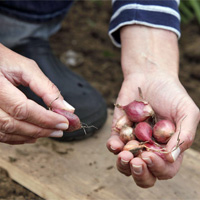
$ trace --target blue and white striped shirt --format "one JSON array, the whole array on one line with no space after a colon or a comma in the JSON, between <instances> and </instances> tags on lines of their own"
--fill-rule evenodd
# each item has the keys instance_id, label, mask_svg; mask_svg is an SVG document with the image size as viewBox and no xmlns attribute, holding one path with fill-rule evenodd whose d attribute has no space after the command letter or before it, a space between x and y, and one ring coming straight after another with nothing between
<instances>
[{"instance_id":1,"label":"blue and white striped shirt","mask_svg":"<svg viewBox=\"0 0 200 200\"><path fill-rule=\"evenodd\" d=\"M180 16L178 6L179 4L179 0L112 0L113 12L110 22L109 31L109 35L112 41L117 47L121 47L120 36L120 28L126 25L138 24L152 27L164 29L172 31L177 34L178 38L180 38Z\"/></svg>"}]
</instances>

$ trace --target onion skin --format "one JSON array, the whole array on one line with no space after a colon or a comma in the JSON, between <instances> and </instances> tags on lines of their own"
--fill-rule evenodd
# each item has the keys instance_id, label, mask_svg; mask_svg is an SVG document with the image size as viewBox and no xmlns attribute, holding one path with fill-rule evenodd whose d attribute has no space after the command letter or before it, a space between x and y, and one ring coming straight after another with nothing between
<instances>
[{"instance_id":1,"label":"onion skin","mask_svg":"<svg viewBox=\"0 0 200 200\"><path fill-rule=\"evenodd\" d=\"M139 141L144 142L151 142L149 143L153 142L152 139L152 132L153 134L152 127L146 122L141 122L137 124L135 128L135 135Z\"/></svg>"},{"instance_id":2,"label":"onion skin","mask_svg":"<svg viewBox=\"0 0 200 200\"><path fill-rule=\"evenodd\" d=\"M116 123L115 127L117 130L121 130L123 126L130 126L130 128L133 124L133 122L129 120L128 116L126 114L124 115L118 119L117 123Z\"/></svg>"},{"instance_id":3,"label":"onion skin","mask_svg":"<svg viewBox=\"0 0 200 200\"><path fill-rule=\"evenodd\" d=\"M80 120L78 116L73 113L70 112L63 109L53 108L52 107L52 111L62 115L68 119L69 123L69 128L65 131L68 132L72 132L82 128Z\"/></svg>"},{"instance_id":4,"label":"onion skin","mask_svg":"<svg viewBox=\"0 0 200 200\"><path fill-rule=\"evenodd\" d=\"M130 120L133 122L140 122L144 121L150 117L154 115L154 112L152 108L149 103L144 101L140 101L134 100L134 101L125 106L122 106L122 108L125 112Z\"/></svg>"},{"instance_id":5,"label":"onion skin","mask_svg":"<svg viewBox=\"0 0 200 200\"><path fill-rule=\"evenodd\" d=\"M134 140L135 138L134 133L134 129L132 127L125 125L121 128L121 129L119 133L120 139L125 143L126 143L131 140Z\"/></svg>"},{"instance_id":6,"label":"onion skin","mask_svg":"<svg viewBox=\"0 0 200 200\"><path fill-rule=\"evenodd\" d=\"M142 152L143 146L141 146L139 142L136 140L132 140L130 141L124 146L123 150L128 151L129 151L135 156L137 156Z\"/></svg>"},{"instance_id":7,"label":"onion skin","mask_svg":"<svg viewBox=\"0 0 200 200\"><path fill-rule=\"evenodd\" d=\"M169 120L161 120L159 121L154 125L153 130L153 136L157 142L164 144L166 144L174 133L175 133L175 127L174 123L173 123Z\"/></svg>"},{"instance_id":8,"label":"onion skin","mask_svg":"<svg viewBox=\"0 0 200 200\"><path fill-rule=\"evenodd\" d=\"M159 156L164 160L166 160L165 153L162 153L163 149L163 147L158 146L154 144L147 143L143 146L148 147L147 150L148 151L154 152L155 154Z\"/></svg>"}]
</instances>

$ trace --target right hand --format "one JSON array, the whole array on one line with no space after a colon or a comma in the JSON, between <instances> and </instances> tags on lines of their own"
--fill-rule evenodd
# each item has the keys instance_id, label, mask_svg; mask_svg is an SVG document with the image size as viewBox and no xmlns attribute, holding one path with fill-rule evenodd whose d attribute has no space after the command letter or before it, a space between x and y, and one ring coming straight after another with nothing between
<instances>
[{"instance_id":1,"label":"right hand","mask_svg":"<svg viewBox=\"0 0 200 200\"><path fill-rule=\"evenodd\" d=\"M58 89L42 72L34 61L24 57L12 51L1 44L0 45L0 142L11 144L34 143L39 137L61 137L63 134L62 130L68 129L69 122L65 117L46 109L28 98L15 86L22 85L29 87L36 94L41 97L48 107L53 102L53 105L52 106L63 109L68 109L68 103L64 101L61 95L55 102L52 101L58 97L60 93Z\"/></svg>"}]
</instances>

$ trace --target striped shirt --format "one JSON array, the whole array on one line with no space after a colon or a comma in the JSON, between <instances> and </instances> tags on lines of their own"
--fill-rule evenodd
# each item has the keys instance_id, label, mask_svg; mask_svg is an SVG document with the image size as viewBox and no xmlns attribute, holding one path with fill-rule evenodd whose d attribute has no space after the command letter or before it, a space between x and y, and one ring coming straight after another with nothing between
<instances>
[{"instance_id":1,"label":"striped shirt","mask_svg":"<svg viewBox=\"0 0 200 200\"><path fill-rule=\"evenodd\" d=\"M109 35L114 45L121 48L120 35L120 28L126 25L138 24L147 26L152 27L164 29L172 31L180 38L180 16L178 7L179 3L179 0L112 0L113 13L111 17L109 29Z\"/></svg>"}]
</instances>

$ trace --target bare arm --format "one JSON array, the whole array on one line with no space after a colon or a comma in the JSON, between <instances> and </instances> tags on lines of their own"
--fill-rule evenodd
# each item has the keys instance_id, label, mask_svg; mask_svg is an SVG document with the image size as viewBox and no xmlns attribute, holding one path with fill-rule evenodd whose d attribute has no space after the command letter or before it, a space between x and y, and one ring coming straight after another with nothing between
<instances>
[{"instance_id":1,"label":"bare arm","mask_svg":"<svg viewBox=\"0 0 200 200\"><path fill-rule=\"evenodd\" d=\"M136 183L137 184L142 187L150 187L154 185L156 178L161 179L165 179L172 178L177 172L181 165L183 153L186 149L190 147L193 141L200 118L199 110L187 93L183 86L181 84L178 77L179 63L179 56L177 36L173 33L169 31L158 29L137 25L132 25L130 26L126 26L121 29L121 36L122 52L121 60L124 77L124 79L117 101L117 103L124 105L138 98L138 93L137 88L141 86L144 97L152 106L157 115L162 118L168 118L175 122L177 129L174 135L167 144L167 148L169 151L176 146L177 140L177 135L179 131L181 119L185 116L187 116L181 126L182 129L180 139L184 141L183 145L171 154L167 155L167 161L163 161L160 157L151 152L145 152L142 154L142 158L134 158L130 152L125 151L121 151L124 145L122 141L119 138L117 133L112 132L111 137L108 141L107 146L110 151L118 155L118 160L117 165L120 172L127 175L132 175ZM118 109L115 109L113 121L113 126L115 125L116 121L123 113Z\"/></svg>"}]
</instances>

